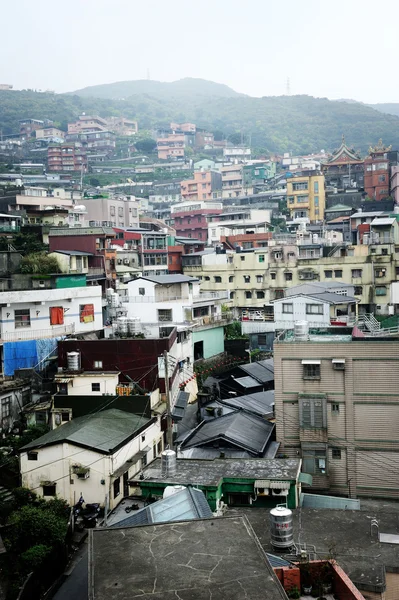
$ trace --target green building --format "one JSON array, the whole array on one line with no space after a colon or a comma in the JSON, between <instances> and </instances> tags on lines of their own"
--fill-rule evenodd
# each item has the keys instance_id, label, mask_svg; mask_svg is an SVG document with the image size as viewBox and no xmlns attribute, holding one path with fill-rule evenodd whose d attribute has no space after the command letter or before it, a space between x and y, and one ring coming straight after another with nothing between
<instances>
[{"instance_id":1,"label":"green building","mask_svg":"<svg viewBox=\"0 0 399 600\"><path fill-rule=\"evenodd\" d=\"M257 183L261 183L271 179L276 176L276 163L272 161L267 161L267 162L248 165L244 165L243 170L243 182L244 186L248 186Z\"/></svg>"},{"instance_id":2,"label":"green building","mask_svg":"<svg viewBox=\"0 0 399 600\"><path fill-rule=\"evenodd\" d=\"M300 473L301 465L301 459L229 459L221 458L212 460L184 459L177 459L175 473L164 476L161 464L161 459L157 458L142 470L141 478L129 480L129 486L141 489L142 496L147 500L158 499L163 496L165 488L172 485L191 485L203 491L212 510L216 511L220 508L221 502L230 506L247 506L272 508L278 504L287 503L288 508L296 508L299 504L301 481L309 483L309 475Z\"/></svg>"}]
</instances>

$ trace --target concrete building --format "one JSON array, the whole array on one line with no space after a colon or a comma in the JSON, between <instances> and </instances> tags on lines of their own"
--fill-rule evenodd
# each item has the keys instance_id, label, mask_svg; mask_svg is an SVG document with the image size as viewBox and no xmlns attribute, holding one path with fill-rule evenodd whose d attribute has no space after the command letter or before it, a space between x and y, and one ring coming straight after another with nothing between
<instances>
[{"instance_id":1,"label":"concrete building","mask_svg":"<svg viewBox=\"0 0 399 600\"><path fill-rule=\"evenodd\" d=\"M312 222L324 220L325 198L325 189L324 176L318 171L307 172L303 172L291 178L287 178L287 206L291 219L306 218Z\"/></svg>"},{"instance_id":2,"label":"concrete building","mask_svg":"<svg viewBox=\"0 0 399 600\"><path fill-rule=\"evenodd\" d=\"M84 203L87 213L87 219L89 226L93 226L104 225L112 227L126 227L139 228L139 205L134 196L127 196L125 197L111 197L85 198Z\"/></svg>"},{"instance_id":3,"label":"concrete building","mask_svg":"<svg viewBox=\"0 0 399 600\"><path fill-rule=\"evenodd\" d=\"M30 489L40 496L49 499L56 496L63 499L70 505L75 505L81 494L88 503L98 502L104 507L108 496L109 508L113 509L124 496L124 487L132 476L139 473L142 467L162 452L163 444L159 418L155 417L150 419L115 409L111 409L75 419L53 430L22 448L20 452L20 466L22 485Z\"/></svg>"},{"instance_id":4,"label":"concrete building","mask_svg":"<svg viewBox=\"0 0 399 600\"><path fill-rule=\"evenodd\" d=\"M199 200L197 201L188 201L172 205L171 210L171 223L176 231L176 235L196 239L206 243L208 237L208 218L212 215L222 214L223 206L222 202L214 202Z\"/></svg>"},{"instance_id":5,"label":"concrete building","mask_svg":"<svg viewBox=\"0 0 399 600\"><path fill-rule=\"evenodd\" d=\"M246 235L258 233L264 233L271 230L271 211L251 208L231 210L217 215L208 215L208 244L211 245L219 244L222 237L229 238L230 235Z\"/></svg>"},{"instance_id":6,"label":"concrete building","mask_svg":"<svg viewBox=\"0 0 399 600\"><path fill-rule=\"evenodd\" d=\"M377 145L369 148L369 156L367 156L364 162L364 189L368 197L374 200L379 201L387 198L390 194L390 167L388 154L392 146L386 147L383 144L381 139Z\"/></svg>"},{"instance_id":7,"label":"concrete building","mask_svg":"<svg viewBox=\"0 0 399 600\"><path fill-rule=\"evenodd\" d=\"M91 116L83 114L79 116L79 118L76 122L68 123L68 134L80 133L100 131L105 131L108 127L107 121L97 116Z\"/></svg>"},{"instance_id":8,"label":"concrete building","mask_svg":"<svg viewBox=\"0 0 399 600\"><path fill-rule=\"evenodd\" d=\"M173 133L161 138L158 138L157 141L158 159L162 160L179 159L183 159L185 152L185 147L186 143L184 134L175 134Z\"/></svg>"},{"instance_id":9,"label":"concrete building","mask_svg":"<svg viewBox=\"0 0 399 600\"><path fill-rule=\"evenodd\" d=\"M215 171L195 171L191 180L185 180L181 181L181 196L185 201L192 200L198 200L203 201L216 199L222 197L222 177L220 173Z\"/></svg>"},{"instance_id":10,"label":"concrete building","mask_svg":"<svg viewBox=\"0 0 399 600\"><path fill-rule=\"evenodd\" d=\"M22 415L24 407L31 401L31 382L29 378L25 379L16 378L12 380L0 380L0 434L5 435L10 433L16 428L19 432L22 428Z\"/></svg>"},{"instance_id":11,"label":"concrete building","mask_svg":"<svg viewBox=\"0 0 399 600\"><path fill-rule=\"evenodd\" d=\"M62 144L48 147L47 153L48 171L52 172L67 171L82 172L87 170L87 159L86 150L74 143Z\"/></svg>"},{"instance_id":12,"label":"concrete building","mask_svg":"<svg viewBox=\"0 0 399 600\"><path fill-rule=\"evenodd\" d=\"M241 196L252 193L252 186L244 189L243 182L243 166L240 164L233 164L229 166L225 166L221 168L222 180L222 198L232 198Z\"/></svg>"},{"instance_id":13,"label":"concrete building","mask_svg":"<svg viewBox=\"0 0 399 600\"><path fill-rule=\"evenodd\" d=\"M251 148L243 146L230 146L223 148L223 156L225 160L233 161L237 161L244 162L251 159Z\"/></svg>"},{"instance_id":14,"label":"concrete building","mask_svg":"<svg viewBox=\"0 0 399 600\"><path fill-rule=\"evenodd\" d=\"M24 139L35 137L36 130L44 128L44 121L30 118L26 118L28 119L23 119L19 121L20 129L20 137Z\"/></svg>"},{"instance_id":15,"label":"concrete building","mask_svg":"<svg viewBox=\"0 0 399 600\"><path fill-rule=\"evenodd\" d=\"M36 129L35 131L36 139L50 140L59 141L63 141L65 137L65 132L55 127L46 127L42 129Z\"/></svg>"},{"instance_id":16,"label":"concrete building","mask_svg":"<svg viewBox=\"0 0 399 600\"><path fill-rule=\"evenodd\" d=\"M352 499L359 496L399 498L399 454L397 446L397 424L399 417L399 407L395 401L398 378L399 345L397 340L353 338L349 335L310 335L299 341L291 330L276 340L274 346L276 435L282 450L287 456L302 456L303 471L313 475L313 488L340 494L348 494Z\"/></svg>"}]
</instances>

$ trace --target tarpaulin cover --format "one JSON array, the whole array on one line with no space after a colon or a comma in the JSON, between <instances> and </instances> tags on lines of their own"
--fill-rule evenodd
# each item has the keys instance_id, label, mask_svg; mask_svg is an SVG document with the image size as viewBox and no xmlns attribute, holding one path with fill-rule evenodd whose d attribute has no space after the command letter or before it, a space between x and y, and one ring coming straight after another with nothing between
<instances>
[{"instance_id":1,"label":"tarpaulin cover","mask_svg":"<svg viewBox=\"0 0 399 600\"><path fill-rule=\"evenodd\" d=\"M4 374L11 377L16 369L34 367L38 363L37 346L36 340L30 340L28 341L10 342L4 343L3 347L4 367Z\"/></svg>"}]
</instances>

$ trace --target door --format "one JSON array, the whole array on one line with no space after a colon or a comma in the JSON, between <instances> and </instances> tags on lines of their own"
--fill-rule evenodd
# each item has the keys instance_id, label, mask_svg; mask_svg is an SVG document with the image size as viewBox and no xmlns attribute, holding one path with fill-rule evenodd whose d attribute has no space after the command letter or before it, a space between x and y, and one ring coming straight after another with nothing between
<instances>
[{"instance_id":1,"label":"door","mask_svg":"<svg viewBox=\"0 0 399 600\"><path fill-rule=\"evenodd\" d=\"M124 497L128 497L129 495L129 487L128 482L129 478L128 471L126 471L123 475L123 491Z\"/></svg>"}]
</instances>

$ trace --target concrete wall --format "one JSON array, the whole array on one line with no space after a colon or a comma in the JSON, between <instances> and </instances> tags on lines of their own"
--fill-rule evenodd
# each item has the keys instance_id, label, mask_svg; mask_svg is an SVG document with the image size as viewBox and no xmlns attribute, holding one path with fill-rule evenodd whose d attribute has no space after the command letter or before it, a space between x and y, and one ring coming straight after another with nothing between
<instances>
[{"instance_id":1,"label":"concrete wall","mask_svg":"<svg viewBox=\"0 0 399 600\"><path fill-rule=\"evenodd\" d=\"M213 327L215 328L203 329L199 330L201 331L193 330L193 344L199 341L203 341L203 345L204 353L203 358L207 359L224 352L224 327Z\"/></svg>"}]
</instances>

